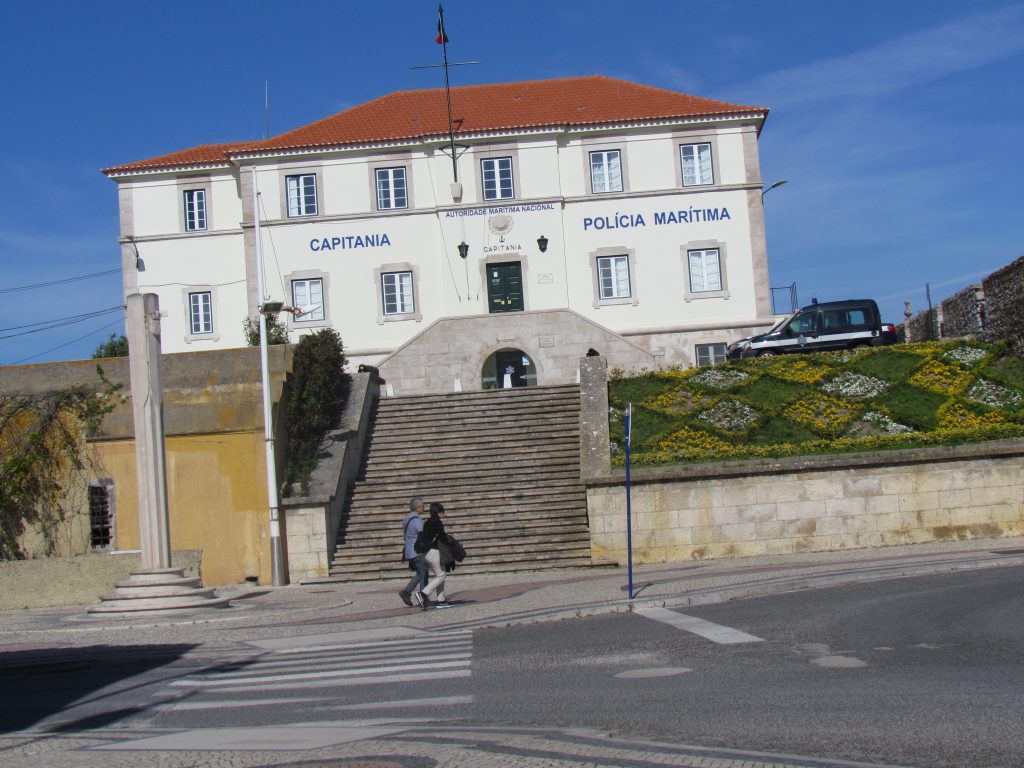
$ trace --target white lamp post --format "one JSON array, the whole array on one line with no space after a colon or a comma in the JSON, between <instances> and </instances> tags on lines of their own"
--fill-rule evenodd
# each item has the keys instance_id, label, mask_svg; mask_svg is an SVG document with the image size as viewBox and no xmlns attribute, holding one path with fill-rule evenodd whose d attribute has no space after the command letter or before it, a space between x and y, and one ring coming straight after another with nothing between
<instances>
[{"instance_id":1,"label":"white lamp post","mask_svg":"<svg viewBox=\"0 0 1024 768\"><path fill-rule=\"evenodd\" d=\"M254 199L254 228L259 314L260 351L265 450L271 553L272 586L284 586L288 584L287 575L284 571L283 554L280 529L278 486L276 472L273 419L269 377L267 325L267 314L275 314L283 309L283 302L266 302L260 223L260 196L255 165L252 172Z\"/></svg>"}]
</instances>

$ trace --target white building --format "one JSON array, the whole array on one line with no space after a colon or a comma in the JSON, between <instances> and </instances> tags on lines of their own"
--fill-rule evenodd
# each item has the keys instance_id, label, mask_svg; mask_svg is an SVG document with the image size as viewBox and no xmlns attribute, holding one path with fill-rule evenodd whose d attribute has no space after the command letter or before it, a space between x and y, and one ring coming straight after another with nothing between
<instances>
[{"instance_id":1,"label":"white building","mask_svg":"<svg viewBox=\"0 0 1024 768\"><path fill-rule=\"evenodd\" d=\"M267 297L307 310L287 323L296 332L328 326L338 329L350 361L378 366L395 394L574 381L579 357L592 349L609 358L610 368L632 369L706 363L722 356L726 343L772 323L757 141L767 109L728 104L599 76L452 88L451 111L456 161L453 165L445 89L397 92L265 141L201 146L104 170L118 184L124 292L154 292L160 295L164 352L243 346L243 318L255 316L258 307L253 186L258 190Z\"/></svg>"}]
</instances>

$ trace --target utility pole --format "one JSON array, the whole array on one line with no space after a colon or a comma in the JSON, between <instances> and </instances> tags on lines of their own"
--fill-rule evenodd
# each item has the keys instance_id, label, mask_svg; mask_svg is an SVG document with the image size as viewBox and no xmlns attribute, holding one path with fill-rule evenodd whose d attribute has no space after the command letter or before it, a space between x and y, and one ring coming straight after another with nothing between
<instances>
[{"instance_id":1,"label":"utility pole","mask_svg":"<svg viewBox=\"0 0 1024 768\"><path fill-rule=\"evenodd\" d=\"M289 583L284 568L279 513L279 495L276 472L273 417L270 389L268 356L267 313L275 314L282 310L282 302L273 303L266 301L260 222L260 197L255 164L252 168L254 216L254 227L259 319L261 374L267 490L268 495L272 580L272 586L284 586Z\"/></svg>"}]
</instances>

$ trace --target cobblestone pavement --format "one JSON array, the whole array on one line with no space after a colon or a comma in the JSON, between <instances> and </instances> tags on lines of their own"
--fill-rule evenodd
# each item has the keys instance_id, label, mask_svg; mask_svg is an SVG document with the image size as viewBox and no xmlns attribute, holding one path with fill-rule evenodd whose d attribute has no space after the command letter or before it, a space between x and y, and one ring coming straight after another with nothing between
<instances>
[{"instance_id":1,"label":"cobblestone pavement","mask_svg":"<svg viewBox=\"0 0 1024 768\"><path fill-rule=\"evenodd\" d=\"M369 638L401 628L415 633L443 628L470 630L632 610L654 606L682 607L838 584L962 570L1024 564L1024 537L994 540L978 540L867 550L696 562L636 568L633 577L634 599L628 599L626 569L577 569L498 575L452 575L447 588L456 610L423 612L405 607L396 594L402 582L322 583L277 588L241 587L219 590L233 599L230 607L186 614L96 618L81 606L0 613L0 676L16 670L57 674L83 664L117 664L128 653L145 656L169 645L181 650L177 658L231 656L244 643L272 644L277 639L360 632ZM718 766L799 766L809 768L867 765L820 758L742 752L712 746L636 741L625 735L561 729L505 729L462 722L352 719L340 721L235 729L162 730L128 722L82 731L33 729L0 733L0 763L9 768L56 766L63 768L299 766L307 768L430 768L434 766L498 766L512 768L599 766ZM7 686L0 686L0 697L18 694Z\"/></svg>"}]
</instances>

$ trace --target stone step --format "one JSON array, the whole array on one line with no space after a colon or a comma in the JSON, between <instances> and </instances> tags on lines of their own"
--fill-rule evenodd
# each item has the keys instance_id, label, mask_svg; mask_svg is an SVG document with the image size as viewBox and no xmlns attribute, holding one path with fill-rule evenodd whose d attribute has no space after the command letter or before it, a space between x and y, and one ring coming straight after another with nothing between
<instances>
[{"instance_id":1,"label":"stone step","mask_svg":"<svg viewBox=\"0 0 1024 768\"><path fill-rule=\"evenodd\" d=\"M580 404L578 400L566 399L526 403L508 402L497 402L483 406L425 406L401 408L378 408L375 418L378 423L391 423L399 419L450 418L455 421L463 420L473 423L487 420L497 422L505 418L520 416L538 419L551 418L560 418L573 413L580 414Z\"/></svg>"},{"instance_id":2,"label":"stone step","mask_svg":"<svg viewBox=\"0 0 1024 768\"><path fill-rule=\"evenodd\" d=\"M166 577L162 579L143 582L119 582L115 584L115 588L122 589L130 589L137 593L148 590L154 594L158 594L162 591L170 592L175 591L185 592L199 588L201 581L198 577L189 578L185 577L177 578Z\"/></svg>"},{"instance_id":3,"label":"stone step","mask_svg":"<svg viewBox=\"0 0 1024 768\"><path fill-rule=\"evenodd\" d=\"M212 589L201 590L185 595L178 594L168 595L153 595L133 597L105 596L101 597L102 602L88 607L87 612L91 614L150 613L157 613L165 611L180 611L192 609L223 608L229 606L230 598L217 597Z\"/></svg>"},{"instance_id":4,"label":"stone step","mask_svg":"<svg viewBox=\"0 0 1024 768\"><path fill-rule=\"evenodd\" d=\"M449 424L437 424L426 430L410 429L408 425L395 426L393 430L375 430L371 440L374 450L392 449L413 450L448 442L449 437L457 447L462 439L470 438L471 444L494 443L515 444L527 446L541 444L551 440L558 440L570 443L579 440L579 423L554 424L547 422L534 424L524 421L514 425L475 429L468 433L466 428Z\"/></svg>"},{"instance_id":5,"label":"stone step","mask_svg":"<svg viewBox=\"0 0 1024 768\"><path fill-rule=\"evenodd\" d=\"M414 395L380 399L378 409L381 412L429 408L437 405L450 410L462 408L492 407L505 403L514 403L525 406L530 403L539 403L562 400L579 403L579 388L575 385L566 385L506 390L436 394Z\"/></svg>"},{"instance_id":6,"label":"stone step","mask_svg":"<svg viewBox=\"0 0 1024 768\"><path fill-rule=\"evenodd\" d=\"M384 494L398 494L394 497L400 507L405 507L412 496L419 496L427 502L465 499L474 493L474 498L485 493L495 494L499 498L519 498L519 494L526 491L547 492L564 492L574 485L579 486L579 468L571 467L557 472L525 472L513 479L504 480L500 472L476 472L469 474L459 474L455 468L448 470L431 472L403 472L400 477L387 472L358 481L358 485L353 487L352 502L365 501L365 494L368 488L371 494L371 503L375 505L383 501Z\"/></svg>"},{"instance_id":7,"label":"stone step","mask_svg":"<svg viewBox=\"0 0 1024 768\"><path fill-rule=\"evenodd\" d=\"M556 524L563 524L567 521L586 523L588 518L586 500L582 498L568 499L559 504L546 504L499 507L495 506L461 505L454 500L450 503L442 502L445 506L445 524L475 529L501 527L515 530L521 527L535 527ZM354 507L343 517L348 525L360 527L396 526L400 529L407 513L402 510L366 510Z\"/></svg>"},{"instance_id":8,"label":"stone step","mask_svg":"<svg viewBox=\"0 0 1024 768\"><path fill-rule=\"evenodd\" d=\"M489 530L458 529L458 536L453 530L451 534L467 547L471 544L483 547L497 547L527 543L583 539L589 540L589 532L587 526L578 522L564 522L531 528L526 527L503 530L501 539L495 539L493 527ZM343 548L347 550L358 547L401 547L403 540L401 528L395 533L393 525L385 529L347 531L345 540L338 545L339 550Z\"/></svg>"},{"instance_id":9,"label":"stone step","mask_svg":"<svg viewBox=\"0 0 1024 768\"><path fill-rule=\"evenodd\" d=\"M474 505L461 506L455 502L445 504L445 516L446 524L477 528L499 525L515 529L519 527L534 527L552 524L562 524L565 519L587 523L587 506L584 498L574 500L568 500L561 504L499 508ZM344 518L349 526L401 526L407 513L400 510L367 510L353 507Z\"/></svg>"},{"instance_id":10,"label":"stone step","mask_svg":"<svg viewBox=\"0 0 1024 768\"><path fill-rule=\"evenodd\" d=\"M543 570L558 568L578 568L592 565L589 550L585 553L567 555L556 553L542 555L526 560L496 560L485 562L467 556L466 560L458 565L454 573L449 574L450 588L456 586L459 574L493 574ZM375 568L350 567L346 565L338 565L330 568L330 577L346 581L373 581L387 579L408 579L412 574L407 564L396 557L393 562L377 564Z\"/></svg>"},{"instance_id":11,"label":"stone step","mask_svg":"<svg viewBox=\"0 0 1024 768\"><path fill-rule=\"evenodd\" d=\"M562 473L573 473L579 478L579 456L556 455L548 459L538 456L512 462L495 459L489 462L465 466L440 464L432 466L425 462L404 469L401 478L406 484L416 484L423 478L433 477L439 482L447 482L447 478L452 477L459 480L464 484L476 480L487 480L493 483L507 483L506 478L512 471L517 481L522 482L528 478L533 482L543 482L547 476ZM359 480L368 482L375 481L388 482L394 479L394 473L388 470L368 466Z\"/></svg>"},{"instance_id":12,"label":"stone step","mask_svg":"<svg viewBox=\"0 0 1024 768\"><path fill-rule=\"evenodd\" d=\"M570 422L579 418L579 405L571 403L559 404L541 404L534 407L523 407L513 404L476 410L464 409L445 410L440 407L436 409L412 409L385 411L378 411L375 417L375 424L382 426L391 426L414 420L418 422L435 422L468 425L490 424L498 427L510 420L519 419L528 419L537 423L548 421L559 422Z\"/></svg>"},{"instance_id":13,"label":"stone step","mask_svg":"<svg viewBox=\"0 0 1024 768\"><path fill-rule=\"evenodd\" d=\"M422 493L414 493L429 502L438 501L454 510L465 505L498 509L514 509L518 505L534 506L548 502L554 507L569 499L585 501L585 487L579 483L578 476L568 479L542 484L515 485L497 488L492 485L477 485L462 489L458 486L448 486L428 498ZM408 503L411 497L406 495L406 489L385 491L376 484L359 483L353 488L353 499L359 497L358 509L391 514L399 512L403 515L408 511Z\"/></svg>"},{"instance_id":14,"label":"stone step","mask_svg":"<svg viewBox=\"0 0 1024 768\"><path fill-rule=\"evenodd\" d=\"M462 572L518 570L586 565L591 563L585 488L580 482L579 445L579 387L571 386L390 398L379 402L359 481L351 487L330 574L348 580L374 580L389 574L400 577L409 573L399 557L403 541L401 526L412 495L447 505L449 530L468 548L472 565L459 565Z\"/></svg>"},{"instance_id":15,"label":"stone step","mask_svg":"<svg viewBox=\"0 0 1024 768\"><path fill-rule=\"evenodd\" d=\"M382 452L374 451L373 455L367 462L366 469L415 468L428 463L432 466L446 467L452 465L456 465L462 468L473 466L493 467L495 463L506 465L514 463L518 466L521 462L532 466L539 461L557 459L578 464L579 460L579 447L576 441L570 445L557 445L520 447L492 446L482 452L477 446L463 446L443 448L433 451L422 449L415 452L388 451Z\"/></svg>"}]
</instances>

